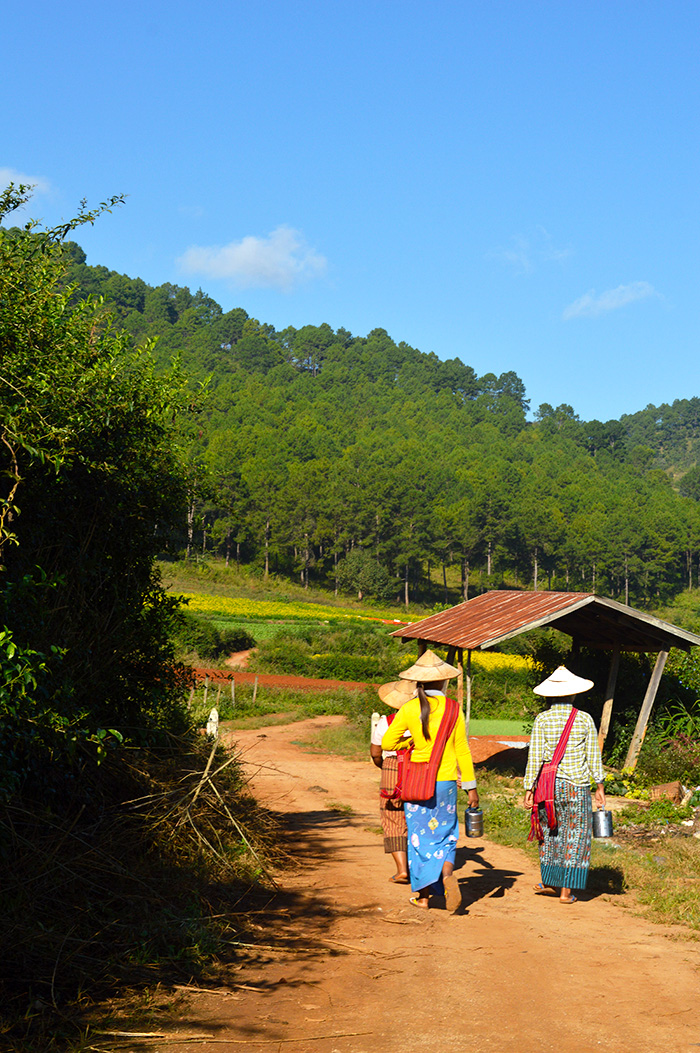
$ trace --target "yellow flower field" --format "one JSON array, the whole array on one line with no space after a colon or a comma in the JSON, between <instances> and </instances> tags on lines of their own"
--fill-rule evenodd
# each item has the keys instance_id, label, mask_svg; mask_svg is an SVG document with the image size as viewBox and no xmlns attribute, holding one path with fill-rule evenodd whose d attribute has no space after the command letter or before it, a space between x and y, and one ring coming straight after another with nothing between
<instances>
[{"instance_id":1,"label":"yellow flower field","mask_svg":"<svg viewBox=\"0 0 700 1053\"><path fill-rule=\"evenodd\" d=\"M505 671L519 673L532 669L533 665L531 658L515 655L508 655L492 652L485 652L473 651L471 658L471 665L472 673L479 671L488 673ZM417 653L402 655L403 668L407 668L417 660ZM465 672L466 670L466 655L465 657Z\"/></svg>"},{"instance_id":2,"label":"yellow flower field","mask_svg":"<svg viewBox=\"0 0 700 1053\"><path fill-rule=\"evenodd\" d=\"M182 593L183 597L189 601L188 607L192 612L227 618L253 618L257 617L276 618L299 618L325 620L337 618L349 618L363 620L375 620L379 619L404 624L387 613L378 612L372 616L364 615L350 609L327 605L294 601L275 601L215 596L197 593Z\"/></svg>"}]
</instances>

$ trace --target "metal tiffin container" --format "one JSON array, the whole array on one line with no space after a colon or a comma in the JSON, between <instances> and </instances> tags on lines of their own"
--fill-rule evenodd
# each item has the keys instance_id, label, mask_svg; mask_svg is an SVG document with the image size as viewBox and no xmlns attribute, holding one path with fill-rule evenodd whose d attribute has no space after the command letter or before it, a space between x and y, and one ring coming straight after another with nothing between
<instances>
[{"instance_id":1,"label":"metal tiffin container","mask_svg":"<svg viewBox=\"0 0 700 1053\"><path fill-rule=\"evenodd\" d=\"M465 810L465 832L467 837L479 837L483 836L483 811L477 807L470 807Z\"/></svg>"},{"instance_id":2,"label":"metal tiffin container","mask_svg":"<svg viewBox=\"0 0 700 1053\"><path fill-rule=\"evenodd\" d=\"M602 809L593 812L592 821L592 833L594 838L607 838L612 837L613 831L612 815L611 811Z\"/></svg>"}]
</instances>

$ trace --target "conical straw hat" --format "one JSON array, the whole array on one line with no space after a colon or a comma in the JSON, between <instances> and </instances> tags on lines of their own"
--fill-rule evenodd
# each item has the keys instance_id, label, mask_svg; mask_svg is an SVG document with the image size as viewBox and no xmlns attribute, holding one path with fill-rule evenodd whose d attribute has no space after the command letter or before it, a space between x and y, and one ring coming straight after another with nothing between
<instances>
[{"instance_id":1,"label":"conical straw hat","mask_svg":"<svg viewBox=\"0 0 700 1053\"><path fill-rule=\"evenodd\" d=\"M399 673L400 679L411 680L418 682L444 681L458 675L459 670L446 662L430 650L426 650L411 667Z\"/></svg>"},{"instance_id":2,"label":"conical straw hat","mask_svg":"<svg viewBox=\"0 0 700 1053\"><path fill-rule=\"evenodd\" d=\"M543 682L533 689L534 693L547 697L569 696L587 691L594 686L593 681L576 676L562 664Z\"/></svg>"},{"instance_id":3,"label":"conical straw hat","mask_svg":"<svg viewBox=\"0 0 700 1053\"><path fill-rule=\"evenodd\" d=\"M378 689L378 694L381 700L387 705L393 708L399 708L416 695L416 683L412 681L400 680L381 685Z\"/></svg>"}]
</instances>

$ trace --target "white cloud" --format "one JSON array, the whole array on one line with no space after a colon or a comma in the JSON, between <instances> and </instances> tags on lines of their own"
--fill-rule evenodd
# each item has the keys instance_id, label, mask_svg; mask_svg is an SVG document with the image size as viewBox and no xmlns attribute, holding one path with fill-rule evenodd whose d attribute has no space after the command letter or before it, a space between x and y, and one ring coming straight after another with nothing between
<instances>
[{"instance_id":1,"label":"white cloud","mask_svg":"<svg viewBox=\"0 0 700 1053\"><path fill-rule=\"evenodd\" d=\"M529 273L534 269L531 254L531 247L527 239L520 236L512 237L512 243L511 247L492 250L487 254L488 258L496 260L513 267L520 273Z\"/></svg>"},{"instance_id":2,"label":"white cloud","mask_svg":"<svg viewBox=\"0 0 700 1053\"><path fill-rule=\"evenodd\" d=\"M602 314L624 307L633 302L659 295L651 284L645 281L638 281L625 285L621 285L615 288L596 295L595 290L591 290L564 309L562 316L565 321L578 317L596 317Z\"/></svg>"},{"instance_id":3,"label":"white cloud","mask_svg":"<svg viewBox=\"0 0 700 1053\"><path fill-rule=\"evenodd\" d=\"M41 176L34 176L23 173L10 167L0 167L0 187L5 188L11 181L16 186L20 184L27 185L34 187L33 194L49 194L52 188L48 180Z\"/></svg>"},{"instance_id":4,"label":"white cloud","mask_svg":"<svg viewBox=\"0 0 700 1053\"><path fill-rule=\"evenodd\" d=\"M529 274L536 270L543 263L561 263L572 254L571 248L560 249L554 245L552 237L544 227L537 226L531 238L527 238L522 235L516 235L512 237L510 246L497 248L487 253L487 258L493 259L513 268L521 274Z\"/></svg>"},{"instance_id":5,"label":"white cloud","mask_svg":"<svg viewBox=\"0 0 700 1053\"><path fill-rule=\"evenodd\" d=\"M327 260L308 246L300 232L286 226L279 226L266 237L248 236L222 247L190 247L177 262L183 271L216 279L226 279L241 287L261 287L276 288L287 292L303 282L323 275L327 267Z\"/></svg>"}]
</instances>

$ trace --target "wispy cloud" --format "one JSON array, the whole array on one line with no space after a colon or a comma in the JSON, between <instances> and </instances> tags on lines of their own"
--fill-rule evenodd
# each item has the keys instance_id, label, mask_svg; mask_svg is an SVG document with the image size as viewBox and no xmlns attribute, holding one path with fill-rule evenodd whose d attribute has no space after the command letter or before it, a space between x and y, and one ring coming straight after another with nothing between
<instances>
[{"instance_id":1,"label":"wispy cloud","mask_svg":"<svg viewBox=\"0 0 700 1053\"><path fill-rule=\"evenodd\" d=\"M190 247L177 262L185 273L200 274L210 278L228 280L240 287L260 287L275 288L288 292L303 282L322 276L327 268L327 259L308 246L300 232L287 226L280 226L265 237L249 236L221 247Z\"/></svg>"},{"instance_id":2,"label":"wispy cloud","mask_svg":"<svg viewBox=\"0 0 700 1053\"><path fill-rule=\"evenodd\" d=\"M48 179L42 176L30 175L8 166L0 166L0 189L5 189L11 182L16 186L23 185L32 187L32 198L43 196L49 196L53 193L53 189ZM7 221L11 223L19 220L31 211L32 205L31 199L28 203L13 211Z\"/></svg>"},{"instance_id":3,"label":"wispy cloud","mask_svg":"<svg viewBox=\"0 0 700 1053\"><path fill-rule=\"evenodd\" d=\"M579 317L596 317L602 314L622 308L633 302L659 295L650 283L643 281L637 281L608 290L598 295L595 290L591 290L564 309L562 316L564 320L568 320Z\"/></svg>"},{"instance_id":4,"label":"wispy cloud","mask_svg":"<svg viewBox=\"0 0 700 1053\"><path fill-rule=\"evenodd\" d=\"M42 176L30 175L19 171L11 167L0 167L0 187L5 187L12 182L16 186L20 184L34 186L34 194L49 194L52 189L48 180Z\"/></svg>"},{"instance_id":5,"label":"wispy cloud","mask_svg":"<svg viewBox=\"0 0 700 1053\"><path fill-rule=\"evenodd\" d=\"M528 274L536 270L541 264L553 262L561 263L573 253L571 248L560 248L555 245L551 235L544 227L538 226L530 238L522 235L514 235L509 245L496 248L487 253L487 258L495 260L513 268L517 273Z\"/></svg>"},{"instance_id":6,"label":"wispy cloud","mask_svg":"<svg viewBox=\"0 0 700 1053\"><path fill-rule=\"evenodd\" d=\"M487 253L487 258L501 262L512 267L520 273L530 273L534 268L531 245L528 240L520 236L514 236L511 240L511 244L506 247L500 247Z\"/></svg>"}]
</instances>

